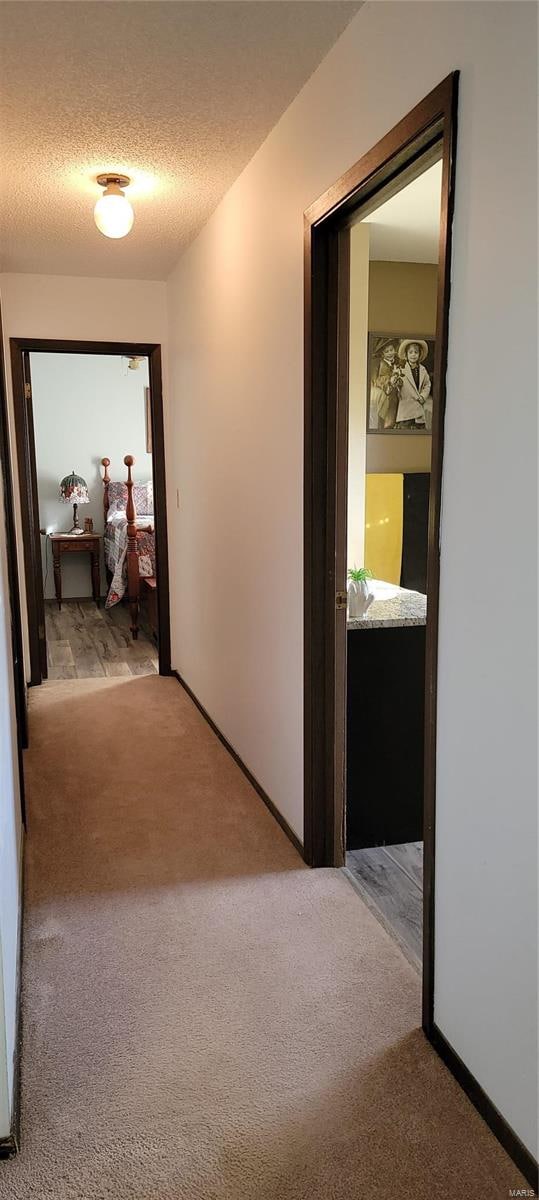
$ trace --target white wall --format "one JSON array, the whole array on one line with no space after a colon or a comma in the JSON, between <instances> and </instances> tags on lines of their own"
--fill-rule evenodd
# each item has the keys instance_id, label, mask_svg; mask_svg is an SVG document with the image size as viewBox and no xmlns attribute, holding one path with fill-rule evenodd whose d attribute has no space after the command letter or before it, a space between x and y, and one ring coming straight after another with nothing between
<instances>
[{"instance_id":1,"label":"white wall","mask_svg":"<svg viewBox=\"0 0 539 1200\"><path fill-rule=\"evenodd\" d=\"M136 457L132 476L138 483L152 479L152 458L146 451L145 402L144 388L148 386L148 362L145 358L136 370L129 369L127 359L115 356L32 353L30 357L40 526L50 533L71 529L73 509L59 500L59 481L73 469L87 481L91 503L79 507L78 518L82 527L85 517L92 517L95 533L103 533L103 492L101 459L105 456L111 459L109 471L112 480L126 480L126 468L122 459L129 453ZM65 598L72 596L92 596L89 555L63 555L62 560L62 593ZM42 548L46 599L55 596L50 542L43 537ZM101 566L101 591L105 595L106 583L103 560Z\"/></svg>"},{"instance_id":2,"label":"white wall","mask_svg":"<svg viewBox=\"0 0 539 1200\"><path fill-rule=\"evenodd\" d=\"M302 832L302 736L303 210L452 70L461 68L461 87L442 536L436 904L436 1020L503 1115L530 1148L535 1142L535 970L533 681L535 457L533 365L535 289L535 5L514 3L415 3L366 3L219 206L172 276L169 289L173 406L170 484L180 487L183 507L170 527L174 663L298 834ZM409 48L420 67L411 70Z\"/></svg>"},{"instance_id":3,"label":"white wall","mask_svg":"<svg viewBox=\"0 0 539 1200\"><path fill-rule=\"evenodd\" d=\"M158 343L163 346L163 391L165 438L168 436L167 377L166 343L167 336L166 285L160 282L4 273L0 275L0 287L6 360L8 402L12 410L12 396L9 344L10 337L23 337L82 340L102 340ZM22 551L20 557L24 652L26 676L29 679L29 651L25 616L26 590L22 574ZM16 499L15 515L19 545L22 544L16 457L12 450L15 495ZM10 431L13 448L14 436L12 422Z\"/></svg>"},{"instance_id":4,"label":"white wall","mask_svg":"<svg viewBox=\"0 0 539 1200\"><path fill-rule=\"evenodd\" d=\"M13 1074L16 1027L16 1010L21 872L21 832L20 803L11 639L11 620L7 569L3 484L0 472L0 783L0 1139L9 1136L13 1101Z\"/></svg>"}]
</instances>

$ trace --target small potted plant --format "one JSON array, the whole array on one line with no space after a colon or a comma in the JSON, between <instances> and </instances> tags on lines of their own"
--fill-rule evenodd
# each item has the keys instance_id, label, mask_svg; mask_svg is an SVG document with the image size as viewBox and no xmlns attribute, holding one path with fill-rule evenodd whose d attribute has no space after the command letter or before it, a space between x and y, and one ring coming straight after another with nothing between
<instances>
[{"instance_id":1,"label":"small potted plant","mask_svg":"<svg viewBox=\"0 0 539 1200\"><path fill-rule=\"evenodd\" d=\"M368 581L373 578L373 573L369 569L364 567L360 568L355 567L348 569L348 586L347 590L348 600L348 617L355 618L364 616L373 600L375 596L370 592Z\"/></svg>"}]
</instances>

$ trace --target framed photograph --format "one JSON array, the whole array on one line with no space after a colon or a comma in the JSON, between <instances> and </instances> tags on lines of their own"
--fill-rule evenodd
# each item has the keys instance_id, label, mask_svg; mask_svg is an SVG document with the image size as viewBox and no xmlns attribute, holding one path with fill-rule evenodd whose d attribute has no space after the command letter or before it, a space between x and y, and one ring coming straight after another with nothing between
<instances>
[{"instance_id":1,"label":"framed photograph","mask_svg":"<svg viewBox=\"0 0 539 1200\"><path fill-rule=\"evenodd\" d=\"M146 452L150 454L152 453L152 431L151 396L149 387L144 387L145 413L146 445Z\"/></svg>"},{"instance_id":2,"label":"framed photograph","mask_svg":"<svg viewBox=\"0 0 539 1200\"><path fill-rule=\"evenodd\" d=\"M368 339L367 407L367 433L398 434L431 434L434 395L432 391L435 341L432 337L416 334L369 332Z\"/></svg>"}]
</instances>

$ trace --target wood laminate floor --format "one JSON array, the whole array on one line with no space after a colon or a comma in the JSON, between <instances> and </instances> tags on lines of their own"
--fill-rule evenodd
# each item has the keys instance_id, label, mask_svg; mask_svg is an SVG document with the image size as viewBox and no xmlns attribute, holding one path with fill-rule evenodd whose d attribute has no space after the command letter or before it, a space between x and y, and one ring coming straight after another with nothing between
<instances>
[{"instance_id":1,"label":"wood laminate floor","mask_svg":"<svg viewBox=\"0 0 539 1200\"><path fill-rule=\"evenodd\" d=\"M61 611L54 600L45 602L48 673L48 679L92 678L103 676L146 675L158 673L158 649L141 629L137 641L132 639L129 627L129 616L127 608L120 604L111 609L97 608L94 602L90 599L81 601L62 601Z\"/></svg>"},{"instance_id":2,"label":"wood laminate floor","mask_svg":"<svg viewBox=\"0 0 539 1200\"><path fill-rule=\"evenodd\" d=\"M346 869L354 885L386 929L397 941L414 965L420 968L422 956L423 842L415 842L406 844L375 847L346 852Z\"/></svg>"}]
</instances>

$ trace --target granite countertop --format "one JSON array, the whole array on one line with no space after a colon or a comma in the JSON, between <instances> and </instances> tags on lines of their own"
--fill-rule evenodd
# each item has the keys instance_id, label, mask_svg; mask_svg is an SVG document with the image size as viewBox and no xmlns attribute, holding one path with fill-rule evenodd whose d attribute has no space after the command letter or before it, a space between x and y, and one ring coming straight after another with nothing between
<instances>
[{"instance_id":1,"label":"granite countertop","mask_svg":"<svg viewBox=\"0 0 539 1200\"><path fill-rule=\"evenodd\" d=\"M426 595L418 592L399 588L396 595L388 599L375 599L364 616L357 618L348 618L347 625L348 630L414 626L426 626L426 619L427 599Z\"/></svg>"}]
</instances>

